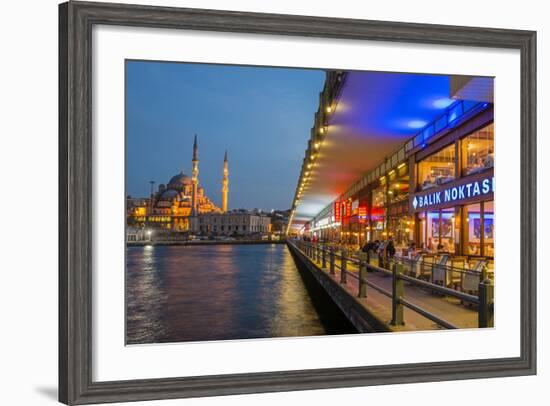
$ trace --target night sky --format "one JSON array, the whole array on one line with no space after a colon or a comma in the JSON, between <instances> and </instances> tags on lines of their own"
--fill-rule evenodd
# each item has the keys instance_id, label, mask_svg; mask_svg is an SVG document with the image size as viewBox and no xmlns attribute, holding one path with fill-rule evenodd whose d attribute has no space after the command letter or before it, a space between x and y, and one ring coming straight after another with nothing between
<instances>
[{"instance_id":1,"label":"night sky","mask_svg":"<svg viewBox=\"0 0 550 406\"><path fill-rule=\"evenodd\" d=\"M126 67L126 194L136 197L148 196L150 188L149 181L155 181L155 189L181 170L191 177L192 142L194 134L198 134L199 154L199 182L216 205L221 206L221 185L224 150L228 149L229 163L229 209L239 208L288 209L291 204L302 161L318 104L318 97L324 83L325 71L311 70L195 64L127 61Z\"/></svg>"}]
</instances>

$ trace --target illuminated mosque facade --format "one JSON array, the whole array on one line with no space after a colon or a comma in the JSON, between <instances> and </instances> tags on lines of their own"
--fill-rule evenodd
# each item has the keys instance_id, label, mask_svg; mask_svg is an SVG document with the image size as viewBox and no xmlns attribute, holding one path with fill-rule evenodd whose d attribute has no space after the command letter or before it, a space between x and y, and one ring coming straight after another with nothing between
<instances>
[{"instance_id":1,"label":"illuminated mosque facade","mask_svg":"<svg viewBox=\"0 0 550 406\"><path fill-rule=\"evenodd\" d=\"M228 177L228 163L227 150L225 153L223 165L222 190L222 208L218 207L206 196L204 188L200 186L198 178L199 173L198 144L196 134L193 146L192 169L191 177L187 176L183 171L175 175L165 184L159 184L157 192L152 192L149 199L127 199L127 218L129 226L140 227L146 226L175 231L190 231L191 218L206 214L222 214L227 212L229 186Z\"/></svg>"}]
</instances>

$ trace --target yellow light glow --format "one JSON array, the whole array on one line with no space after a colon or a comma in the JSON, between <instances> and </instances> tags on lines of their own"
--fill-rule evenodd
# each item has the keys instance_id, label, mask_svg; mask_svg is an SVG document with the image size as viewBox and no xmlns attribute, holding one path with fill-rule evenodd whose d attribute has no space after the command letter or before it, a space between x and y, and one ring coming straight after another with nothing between
<instances>
[{"instance_id":1,"label":"yellow light glow","mask_svg":"<svg viewBox=\"0 0 550 406\"><path fill-rule=\"evenodd\" d=\"M395 172L396 171L392 169L389 173L389 175L393 175Z\"/></svg>"},{"instance_id":2,"label":"yellow light glow","mask_svg":"<svg viewBox=\"0 0 550 406\"><path fill-rule=\"evenodd\" d=\"M399 164L397 168L399 169L403 168L406 164L404 163L400 163L402 164Z\"/></svg>"},{"instance_id":3,"label":"yellow light glow","mask_svg":"<svg viewBox=\"0 0 550 406\"><path fill-rule=\"evenodd\" d=\"M319 149L320 145L321 144L317 142L317 143L314 144L315 149Z\"/></svg>"},{"instance_id":4,"label":"yellow light glow","mask_svg":"<svg viewBox=\"0 0 550 406\"><path fill-rule=\"evenodd\" d=\"M320 127L319 130L320 134L323 134L325 130L324 127Z\"/></svg>"},{"instance_id":5,"label":"yellow light glow","mask_svg":"<svg viewBox=\"0 0 550 406\"><path fill-rule=\"evenodd\" d=\"M331 113L332 111L332 110L331 106L327 106L326 111L328 112L326 113Z\"/></svg>"}]
</instances>

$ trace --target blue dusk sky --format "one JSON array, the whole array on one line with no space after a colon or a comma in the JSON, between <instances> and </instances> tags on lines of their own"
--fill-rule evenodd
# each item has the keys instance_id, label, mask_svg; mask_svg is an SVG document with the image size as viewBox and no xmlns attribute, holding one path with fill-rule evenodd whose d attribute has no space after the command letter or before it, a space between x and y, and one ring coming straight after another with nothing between
<instances>
[{"instance_id":1,"label":"blue dusk sky","mask_svg":"<svg viewBox=\"0 0 550 406\"><path fill-rule=\"evenodd\" d=\"M228 149L229 165L229 208L288 209L291 204L302 161L318 104L318 98L324 84L325 72L321 70L312 70L162 62L126 61L126 194L136 197L146 197L150 190L149 181L155 181L155 190L161 182L166 184L171 177L182 170L190 177L193 137L197 133L199 148L199 182L205 189L206 195L221 206L221 185L224 151Z\"/></svg>"}]
</instances>

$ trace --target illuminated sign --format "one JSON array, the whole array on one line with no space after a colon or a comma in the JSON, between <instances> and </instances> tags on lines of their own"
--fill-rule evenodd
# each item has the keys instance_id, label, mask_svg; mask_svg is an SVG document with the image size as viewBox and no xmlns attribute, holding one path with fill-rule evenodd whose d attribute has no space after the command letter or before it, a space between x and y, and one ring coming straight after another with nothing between
<instances>
[{"instance_id":1,"label":"illuminated sign","mask_svg":"<svg viewBox=\"0 0 550 406\"><path fill-rule=\"evenodd\" d=\"M419 209L426 208L437 205L456 202L478 196L486 195L494 192L494 175L489 177L480 179L480 180L470 182L459 185L451 186L426 194L414 196L412 203L414 210Z\"/></svg>"},{"instance_id":2,"label":"illuminated sign","mask_svg":"<svg viewBox=\"0 0 550 406\"><path fill-rule=\"evenodd\" d=\"M359 223L365 223L367 218L367 208L364 206L359 206L358 209L358 213Z\"/></svg>"},{"instance_id":3,"label":"illuminated sign","mask_svg":"<svg viewBox=\"0 0 550 406\"><path fill-rule=\"evenodd\" d=\"M337 222L341 222L342 217L341 214L341 204L338 200L337 202L334 202L334 221Z\"/></svg>"},{"instance_id":4,"label":"illuminated sign","mask_svg":"<svg viewBox=\"0 0 550 406\"><path fill-rule=\"evenodd\" d=\"M350 217L352 213L352 202L349 200L345 202L345 211L344 216L346 217Z\"/></svg>"}]
</instances>

